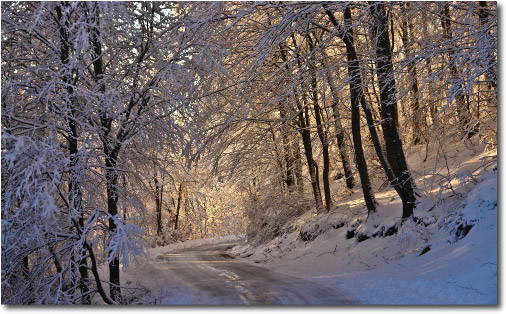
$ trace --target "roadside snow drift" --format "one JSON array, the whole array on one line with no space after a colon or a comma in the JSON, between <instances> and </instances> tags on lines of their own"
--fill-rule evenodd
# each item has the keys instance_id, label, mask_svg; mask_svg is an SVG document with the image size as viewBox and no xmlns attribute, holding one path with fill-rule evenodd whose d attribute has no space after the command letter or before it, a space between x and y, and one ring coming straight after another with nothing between
<instances>
[{"instance_id":1,"label":"roadside snow drift","mask_svg":"<svg viewBox=\"0 0 506 314\"><path fill-rule=\"evenodd\" d=\"M306 213L281 228L281 235L267 243L256 247L245 244L234 248L228 253L273 270L311 280L331 286L361 303L370 304L497 304L497 165L496 152L471 155L470 151L454 149L449 155L451 174L445 183L420 197L413 219L400 224L400 214L401 203L394 191L380 191L376 195L380 205L376 213L367 218L359 192L336 203L336 207L327 214ZM422 162L411 159L419 173L426 173ZM429 179L427 174L417 181L418 186L424 186Z\"/></svg>"}]
</instances>

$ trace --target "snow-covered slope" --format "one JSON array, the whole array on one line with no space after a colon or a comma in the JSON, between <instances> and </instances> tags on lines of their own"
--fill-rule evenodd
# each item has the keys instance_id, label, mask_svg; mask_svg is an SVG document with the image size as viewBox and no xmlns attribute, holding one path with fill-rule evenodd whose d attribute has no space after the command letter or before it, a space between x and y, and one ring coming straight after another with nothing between
<instances>
[{"instance_id":1,"label":"snow-covered slope","mask_svg":"<svg viewBox=\"0 0 506 314\"><path fill-rule=\"evenodd\" d=\"M339 201L331 212L319 215L309 212L284 226L280 236L256 248L246 244L233 248L230 253L256 264L280 272L316 281L333 287L362 303L371 304L497 304L497 152L478 153L482 147L455 147L424 162L421 155L411 154L410 162L421 194L415 214L415 220L399 225L401 204L394 191L382 189L376 194L379 203L378 212L367 219L359 190L350 196Z\"/></svg>"}]
</instances>

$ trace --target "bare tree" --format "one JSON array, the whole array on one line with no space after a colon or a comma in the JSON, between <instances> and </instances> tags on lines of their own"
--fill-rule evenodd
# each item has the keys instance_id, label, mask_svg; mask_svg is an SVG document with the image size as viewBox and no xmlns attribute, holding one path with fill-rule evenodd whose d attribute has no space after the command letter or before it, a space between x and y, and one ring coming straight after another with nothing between
<instances>
[{"instance_id":1,"label":"bare tree","mask_svg":"<svg viewBox=\"0 0 506 314\"><path fill-rule=\"evenodd\" d=\"M403 201L403 211L402 218L407 218L412 215L416 200L413 187L414 184L405 158L402 144L402 140L397 129L397 117L396 85L392 63L392 56L388 31L388 22L383 3L379 2L371 4L369 8L372 18L372 32L374 36L376 44L376 70L378 74L378 83L380 90L381 114L382 122L381 122L388 161L393 172L393 178L389 175L392 185L397 186L396 190Z\"/></svg>"},{"instance_id":2,"label":"bare tree","mask_svg":"<svg viewBox=\"0 0 506 314\"><path fill-rule=\"evenodd\" d=\"M377 203L374 197L367 168L367 164L364 155L362 144L360 125L360 105L365 110L368 124L371 135L376 134L372 120L372 116L370 112L370 108L366 101L363 93L361 76L360 71L360 65L354 45L354 39L352 25L351 9L349 5L344 8L345 30L339 24L331 11L325 7L325 11L333 25L339 28L338 32L338 36L342 39L346 46L346 51L348 62L348 70L350 89L352 132L356 163L360 178L365 201L369 214L376 211ZM375 147L379 145L378 141L373 139L375 143Z\"/></svg>"}]
</instances>

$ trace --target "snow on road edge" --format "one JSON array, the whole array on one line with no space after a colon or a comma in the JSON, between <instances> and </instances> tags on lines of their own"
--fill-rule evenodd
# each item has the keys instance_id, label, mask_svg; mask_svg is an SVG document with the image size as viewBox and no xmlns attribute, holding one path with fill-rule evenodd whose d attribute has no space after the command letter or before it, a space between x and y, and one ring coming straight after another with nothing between
<instances>
[{"instance_id":1,"label":"snow on road edge","mask_svg":"<svg viewBox=\"0 0 506 314\"><path fill-rule=\"evenodd\" d=\"M360 243L356 238L346 239L348 225L343 227L336 223L330 223L329 228L321 227L339 213L315 216L303 215L294 224L302 227L284 234L261 246L253 247L246 244L230 250L231 254L272 270L328 285L366 304L473 304L492 305L498 303L497 254L497 217L497 167L490 166L490 170L472 178L475 182L471 184L454 186L460 197L448 197L434 207L428 198L424 198L414 214L428 224L405 224L394 236L371 238ZM388 196L382 200L378 212L388 213L387 217L392 217L391 209L398 206L398 201ZM317 229L316 237L309 241L301 241L300 231ZM483 154L460 164L470 168L480 164ZM389 221L382 222L380 216L378 221L388 227ZM421 255L425 247L431 248ZM363 229L372 227L364 224Z\"/></svg>"}]
</instances>

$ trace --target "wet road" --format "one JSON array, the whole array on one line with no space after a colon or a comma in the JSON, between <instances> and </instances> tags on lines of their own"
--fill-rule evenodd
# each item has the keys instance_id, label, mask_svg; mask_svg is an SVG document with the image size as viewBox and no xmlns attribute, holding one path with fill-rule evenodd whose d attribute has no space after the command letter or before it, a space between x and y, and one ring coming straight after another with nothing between
<instances>
[{"instance_id":1,"label":"wet road","mask_svg":"<svg viewBox=\"0 0 506 314\"><path fill-rule=\"evenodd\" d=\"M168 265L180 279L201 291L209 294L218 300L220 304L348 304L352 303L346 297L330 287L322 286L317 283L278 273L234 259L224 252L234 245L228 244L210 245L169 253L159 256L159 260L166 261Z\"/></svg>"}]
</instances>

